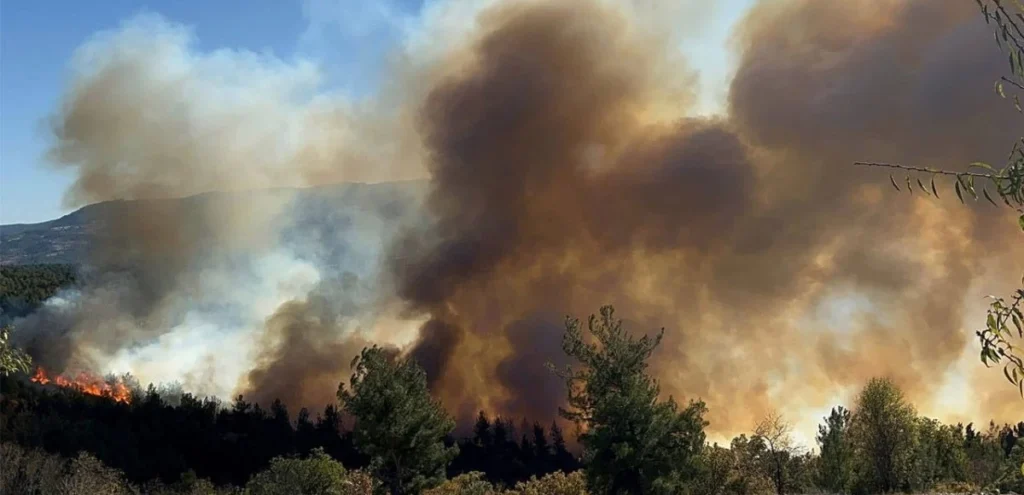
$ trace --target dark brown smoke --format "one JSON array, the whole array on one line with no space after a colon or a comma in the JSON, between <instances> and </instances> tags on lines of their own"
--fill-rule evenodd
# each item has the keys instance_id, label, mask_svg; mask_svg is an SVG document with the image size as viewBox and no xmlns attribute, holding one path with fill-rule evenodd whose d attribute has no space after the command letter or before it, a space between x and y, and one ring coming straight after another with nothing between
<instances>
[{"instance_id":1,"label":"dark brown smoke","mask_svg":"<svg viewBox=\"0 0 1024 495\"><path fill-rule=\"evenodd\" d=\"M428 92L419 119L433 182L427 205L437 220L429 229L410 232L398 243L394 265L399 294L413 310L431 315L413 352L432 372L437 393L460 415L484 406L515 416L554 411L565 393L539 371L544 361L558 360L562 314L591 314L603 303L615 303L638 332L668 327L656 368L666 392L710 402L713 430L745 427L774 403L790 401L789 407L822 407L843 387L857 387L872 375L894 375L916 399L927 401L970 342L965 310L972 288L995 262L1011 275L1023 270L1021 245L1007 214L890 194L886 177L849 166L854 160L873 159L951 167L1002 156L1020 131L1011 109L989 91L1006 63L972 5L921 1L829 5L808 0L761 3L745 20L736 37L741 53L725 119L658 119L660 46L652 46L621 11L591 3L519 2L486 13L465 65ZM863 297L872 305L841 321L813 317L836 298Z\"/></svg>"}]
</instances>

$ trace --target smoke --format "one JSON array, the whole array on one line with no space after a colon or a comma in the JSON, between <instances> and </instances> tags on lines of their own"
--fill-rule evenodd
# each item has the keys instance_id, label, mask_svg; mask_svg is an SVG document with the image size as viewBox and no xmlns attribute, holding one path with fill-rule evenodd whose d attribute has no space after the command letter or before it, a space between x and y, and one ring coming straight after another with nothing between
<instances>
[{"instance_id":1,"label":"smoke","mask_svg":"<svg viewBox=\"0 0 1024 495\"><path fill-rule=\"evenodd\" d=\"M427 204L437 220L429 230L410 232L397 246L398 293L410 306L431 316L413 353L438 373L435 388L449 407L463 416L477 406L524 415L553 410L564 398L550 376L527 380L539 363L558 355L559 314L586 315L605 302L615 302L637 332L669 327L655 366L665 391L680 397L702 397L710 403L712 428L721 431L750 425L774 404L795 408L827 404L837 389L855 387L875 375L892 375L917 400L928 404L971 340L965 312L972 284L999 278L983 268L993 258L1011 274L1020 273L1021 248L1008 217L977 208L957 210L930 199L887 197L888 180L848 165L869 158L955 168L976 159L997 159L1016 138L1012 109L987 92L1005 64L977 12L966 6L920 2L832 6L809 2L762 2L743 22L735 39L742 56L731 85L727 118L701 119L666 113L664 102L687 77L685 67L667 72L661 38L647 36L625 9L586 4L516 3L494 9L482 18L466 64L427 94L420 120L432 182ZM808 316L855 295L867 303L847 321Z\"/></svg>"},{"instance_id":2,"label":"smoke","mask_svg":"<svg viewBox=\"0 0 1024 495\"><path fill-rule=\"evenodd\" d=\"M97 34L75 53L68 90L51 121L54 139L46 157L52 166L73 171L77 178L64 199L68 207L116 199L83 212L98 230L81 291L63 303L55 302L21 322L30 352L42 366L58 370L80 368L131 371L152 382L179 380L192 391L227 396L253 389L260 400L276 393L296 404L321 406L333 400L337 384L323 389L324 373L333 381L348 374L341 364L315 372L293 366L297 359L305 363L347 362L363 336L378 330L367 318L377 311L379 256L391 230L399 227L417 200L418 183L402 182L353 188L334 183L416 178L416 162L404 157L414 136L403 142L403 124L397 110L375 111L379 102L357 102L323 90L315 64L229 50L198 52L191 30L145 14L124 23L118 30ZM324 190L292 189L321 184Z\"/></svg>"},{"instance_id":3,"label":"smoke","mask_svg":"<svg viewBox=\"0 0 1024 495\"><path fill-rule=\"evenodd\" d=\"M77 294L51 304L20 324L34 340L29 350L47 366L123 367L160 381L180 379L193 389L317 407L331 401L357 350L371 341L403 348L426 368L433 390L459 419L471 420L480 408L507 416L550 417L565 398L562 385L543 363L563 364L560 341L564 315L584 316L611 302L635 333L667 328L653 368L666 395L707 400L714 433L742 431L772 408L793 417L830 404L874 375L892 375L926 411L944 414L943 384L974 349L969 325L983 315L982 291L1011 287L1024 269L1024 246L1005 211L894 193L885 175L849 166L855 160L873 159L954 168L981 158L997 162L1019 135L1018 114L989 91L1006 64L973 4L911 0L827 4L805 0L764 0L747 13L732 39L739 59L722 114L698 118L698 72L678 50L711 14L696 4L522 1L428 4L423 27L391 58L379 94L359 101L324 92L316 65L235 51L198 52L188 30L145 16L88 42L79 53L65 101L55 116L51 161L78 174L68 205L115 199L146 199L97 212L106 228L90 261L95 272ZM972 415L1013 414L1013 389L1001 396L989 381L968 380L984 406L962 405ZM420 178L430 181L353 186L327 184ZM285 186L325 186L311 190L263 190Z\"/></svg>"}]
</instances>

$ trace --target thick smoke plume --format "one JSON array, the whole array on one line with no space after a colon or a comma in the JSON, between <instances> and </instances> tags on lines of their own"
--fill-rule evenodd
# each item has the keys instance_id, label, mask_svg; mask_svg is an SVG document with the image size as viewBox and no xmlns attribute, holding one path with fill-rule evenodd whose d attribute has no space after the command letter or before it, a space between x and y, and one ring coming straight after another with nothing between
<instances>
[{"instance_id":1,"label":"thick smoke plume","mask_svg":"<svg viewBox=\"0 0 1024 495\"><path fill-rule=\"evenodd\" d=\"M1019 135L1019 115L989 90L1006 64L972 3L903 0L833 3L791 0L762 1L742 20L733 39L739 60L721 116L690 118L696 99L695 72L677 49L690 20L668 23L664 12L699 14L700 9L529 0L498 2L481 9L472 29L444 38L448 9L434 7L426 30L450 42L429 50L411 43L394 58L393 76L375 99L355 101L324 95L314 66L235 52L194 53L187 31L147 17L85 45L64 105L55 117L52 162L75 170L78 179L67 197L72 205L111 199L148 199L102 216L108 232L94 254L90 282L22 323L33 337L32 354L49 366L125 367L158 380L181 379L196 389L316 407L331 401L353 355L369 341L405 347L428 371L434 390L454 414L466 420L480 410L547 420L564 398L561 385L543 363L562 363L560 340L564 314L584 316L611 302L634 331L668 330L654 368L666 394L708 401L715 433L745 430L770 407L798 413L830 406L872 376L890 374L932 415L1010 415L1018 398L968 374L969 390L948 391L948 375L975 353L969 325L983 315L982 293L1008 289L1024 269L1024 244L1004 211L893 194L885 176L849 166L854 160L875 159L953 168L981 159L998 162ZM264 188L429 177L425 183L377 184L365 197L327 186L305 201L291 191L245 192ZM181 203L156 200L221 190L236 191L228 197L198 196ZM956 393L970 396L961 404L943 397Z\"/></svg>"},{"instance_id":2,"label":"thick smoke plume","mask_svg":"<svg viewBox=\"0 0 1024 495\"><path fill-rule=\"evenodd\" d=\"M713 429L747 425L771 406L827 405L838 387L855 387L876 374L894 375L917 400L929 401L969 343L965 302L988 264L1020 272L1024 252L1008 218L987 210L951 210L933 201L883 197L888 182L848 165L866 156L955 168L978 158L997 160L1019 132L1012 109L986 91L1005 63L972 6L900 1L864 10L860 3L833 6L809 2L765 2L748 15L737 36L742 55L730 92L728 119L664 119L664 97L677 81L664 71L664 50L618 10L593 4L518 3L496 8L483 17L463 69L438 84L425 98L420 123L433 182L427 205L438 220L429 229L402 237L394 266L401 298L431 316L413 352L435 372L436 391L463 416L478 407L529 415L554 410L564 397L553 375L528 376L545 360L559 360L559 313L586 314L603 302L615 302L638 330L670 329L657 366L665 389L679 396L704 398L711 404ZM863 302L844 321L816 316L850 300Z\"/></svg>"}]
</instances>

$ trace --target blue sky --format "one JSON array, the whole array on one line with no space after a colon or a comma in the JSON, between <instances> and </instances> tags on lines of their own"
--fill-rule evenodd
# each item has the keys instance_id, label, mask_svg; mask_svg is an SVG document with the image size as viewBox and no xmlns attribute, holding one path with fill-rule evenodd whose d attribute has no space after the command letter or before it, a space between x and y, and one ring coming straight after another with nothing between
<instances>
[{"instance_id":1,"label":"blue sky","mask_svg":"<svg viewBox=\"0 0 1024 495\"><path fill-rule=\"evenodd\" d=\"M118 28L121 23L141 13L157 13L172 22L190 26L194 32L197 50L206 51L223 48L269 53L286 60L300 58L318 61L329 87L359 95L373 91L383 55L402 38L402 26L415 23L424 7L423 0L397 0L374 2L334 0L228 2L103 0L95 2L10 0L0 6L0 220L2 224L45 221L69 212L62 205L62 196L73 177L48 168L41 158L47 142L44 120L57 106L68 77L68 64L76 48L97 32ZM723 83L728 73L727 52L724 42L734 23L754 0L724 0L707 31L682 47L705 75L708 84Z\"/></svg>"}]
</instances>

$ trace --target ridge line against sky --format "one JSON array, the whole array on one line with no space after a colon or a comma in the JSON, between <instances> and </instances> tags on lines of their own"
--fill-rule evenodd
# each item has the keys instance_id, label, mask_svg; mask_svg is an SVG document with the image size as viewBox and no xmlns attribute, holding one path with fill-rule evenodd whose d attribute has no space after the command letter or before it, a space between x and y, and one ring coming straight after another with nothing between
<instances>
[{"instance_id":1,"label":"ridge line against sky","mask_svg":"<svg viewBox=\"0 0 1024 495\"><path fill-rule=\"evenodd\" d=\"M201 55L223 50L251 53L293 64L299 61L312 61L320 72L322 89L357 97L373 94L391 49L402 44L426 44L438 42L422 34L423 26L443 16L448 29L469 29L476 13L493 1L477 0L461 2L456 16L449 2L434 0L389 0L371 3L348 0L307 0L300 2L255 1L242 6L226 2L142 2L126 0L113 0L97 4L74 2L8 2L0 6L0 224L33 223L55 219L76 209L63 206L62 199L74 175L48 167L43 156L49 139L45 119L57 109L70 77L70 64L77 49L99 33L112 31L138 16L158 16L171 25L186 27L192 34L190 50ZM681 26L687 16L702 15L707 22L685 22L686 26L701 25L701 32L683 34L680 47L699 74L698 112L715 113L724 102L733 59L727 43L732 29L756 0L724 0L711 9L696 6L704 2L685 0L670 3L669 14L679 16Z\"/></svg>"}]
</instances>

